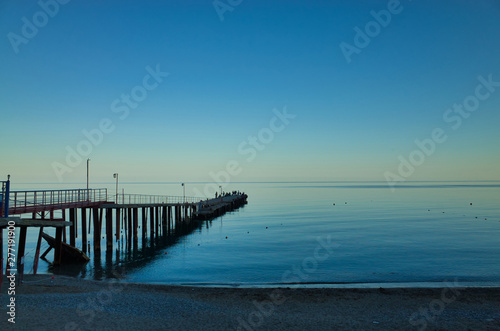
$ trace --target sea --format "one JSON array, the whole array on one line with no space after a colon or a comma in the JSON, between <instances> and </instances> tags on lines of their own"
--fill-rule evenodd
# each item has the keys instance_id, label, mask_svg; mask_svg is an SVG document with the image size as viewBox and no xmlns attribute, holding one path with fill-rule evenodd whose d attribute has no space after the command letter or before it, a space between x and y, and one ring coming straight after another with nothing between
<instances>
[{"instance_id":1,"label":"sea","mask_svg":"<svg viewBox=\"0 0 500 331\"><path fill-rule=\"evenodd\" d=\"M88 264L66 267L53 267L50 263L53 252L46 255L49 262L39 261L38 273L50 275L68 275L80 278L99 279L119 277L129 282L205 286L330 286L345 284L440 284L452 281L471 286L500 286L500 182L444 182L430 181L426 182L405 182L391 188L384 182L248 182L224 184L223 191L242 191L248 195L248 204L217 218L202 222L191 232L183 235L142 242L140 238L137 247L130 248L123 240L115 242L112 249L106 249L105 239L101 238L101 253L94 252L91 244L88 256L92 259ZM121 183L119 190L128 193L163 195L182 195L181 183ZM32 273L38 230L30 227L26 247L25 272ZM12 190L20 191L29 190L81 188L86 184L12 184ZM191 192L203 192L208 183L186 183L186 196ZM91 184L92 188L108 188L108 194L114 194L114 183ZM76 245L81 248L81 228ZM48 247L47 243L43 242L41 253ZM45 229L52 236L55 230ZM4 230L4 244L7 238Z\"/></svg>"}]
</instances>

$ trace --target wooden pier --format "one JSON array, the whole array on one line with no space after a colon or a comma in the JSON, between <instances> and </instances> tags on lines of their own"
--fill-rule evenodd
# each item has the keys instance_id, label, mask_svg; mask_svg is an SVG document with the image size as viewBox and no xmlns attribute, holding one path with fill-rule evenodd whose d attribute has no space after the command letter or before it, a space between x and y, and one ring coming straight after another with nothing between
<instances>
[{"instance_id":1,"label":"wooden pier","mask_svg":"<svg viewBox=\"0 0 500 331\"><path fill-rule=\"evenodd\" d=\"M212 199L203 200L199 198L126 194L113 195L110 200L106 189L80 189L76 190L66 190L7 192L8 200L0 203L0 258L3 258L3 230L20 227L19 235L16 239L17 272L22 281L27 228L40 227L33 267L33 274L37 273L42 238L48 242L49 248L41 255L42 259L50 250L54 249L53 266L84 261L88 261L87 253L92 248L95 256L100 255L102 238L107 251L111 252L114 245L123 243L129 248L137 248L139 237L143 243L162 237L177 236L187 232L201 221L214 218L239 207L247 203L247 194L235 192ZM47 227L55 227L55 236L53 239L42 231ZM3 269L4 261L0 261L0 285ZM12 215L27 215L32 217L22 218ZM8 262L6 271L13 268ZM81 243L81 249L76 247Z\"/></svg>"}]
</instances>

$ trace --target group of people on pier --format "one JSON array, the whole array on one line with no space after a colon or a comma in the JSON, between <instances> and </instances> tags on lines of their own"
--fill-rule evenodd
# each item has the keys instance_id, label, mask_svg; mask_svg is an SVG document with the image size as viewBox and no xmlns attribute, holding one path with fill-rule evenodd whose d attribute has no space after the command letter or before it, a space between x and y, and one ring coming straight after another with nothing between
<instances>
[{"instance_id":1,"label":"group of people on pier","mask_svg":"<svg viewBox=\"0 0 500 331\"><path fill-rule=\"evenodd\" d=\"M222 197L224 197L232 195L238 195L243 194L239 191L225 192L223 190L219 196L218 192L215 193L215 198Z\"/></svg>"}]
</instances>

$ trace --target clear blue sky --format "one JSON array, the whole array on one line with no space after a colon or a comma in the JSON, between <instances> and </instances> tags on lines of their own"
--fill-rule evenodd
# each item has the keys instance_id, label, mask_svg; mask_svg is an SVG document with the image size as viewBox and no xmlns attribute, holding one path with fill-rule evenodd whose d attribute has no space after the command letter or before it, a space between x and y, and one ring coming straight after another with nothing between
<instances>
[{"instance_id":1,"label":"clear blue sky","mask_svg":"<svg viewBox=\"0 0 500 331\"><path fill-rule=\"evenodd\" d=\"M93 146L90 155L80 155L83 161L90 156L93 181L112 181L112 173L118 172L122 181L211 181L209 173L222 171L232 159L242 172L231 176L231 181L344 180L384 180L388 171L398 175L399 156L406 158L418 148L413 141L430 138L433 129L441 128L447 136L405 180L500 180L500 87L491 93L453 130L457 114L449 114L447 122L443 117L448 108L475 94L479 75L500 83L500 2L493 0L477 1L401 1L385 27L372 31L369 44L351 55L349 64L340 46L343 42L355 46L355 26L363 30L374 19L370 11L387 10L389 1L243 1L220 15L211 1L70 1L55 8L51 0L46 1L49 15L35 2L6 0L0 3L0 61L1 151L0 177L10 174L18 182L85 182L86 161L70 165L66 160L69 148L76 151L78 144L91 144L81 131L97 129L104 118L115 128ZM143 80L157 66L168 75L146 81L151 90L134 108L119 100L122 95L143 91ZM268 132L274 109L282 111L297 115L270 138ZM266 141L262 150L254 149L247 138L261 132ZM39 25L36 36L26 23ZM59 168L60 179L53 168L58 164L68 168ZM483 97L488 91L484 86L481 90Z\"/></svg>"}]
</instances>

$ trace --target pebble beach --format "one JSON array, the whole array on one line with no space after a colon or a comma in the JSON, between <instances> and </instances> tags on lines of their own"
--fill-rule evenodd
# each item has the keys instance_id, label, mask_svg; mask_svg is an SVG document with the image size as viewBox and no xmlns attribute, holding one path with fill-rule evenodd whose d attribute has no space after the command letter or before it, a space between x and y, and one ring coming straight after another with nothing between
<instances>
[{"instance_id":1,"label":"pebble beach","mask_svg":"<svg viewBox=\"0 0 500 331\"><path fill-rule=\"evenodd\" d=\"M5 277L0 298L2 317L0 323L0 330L212 330L500 330L500 288L459 288L455 287L425 288L300 288L293 287L267 288L193 287L129 283L122 280L92 281L63 276L37 275L26 275L23 283L15 287L15 324L8 321L9 304L8 285Z\"/></svg>"}]
</instances>

